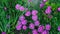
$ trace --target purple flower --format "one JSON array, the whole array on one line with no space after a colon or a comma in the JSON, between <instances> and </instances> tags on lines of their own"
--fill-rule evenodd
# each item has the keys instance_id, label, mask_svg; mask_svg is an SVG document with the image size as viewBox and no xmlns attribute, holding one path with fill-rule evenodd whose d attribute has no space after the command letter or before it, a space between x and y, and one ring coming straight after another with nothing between
<instances>
[{"instance_id":1,"label":"purple flower","mask_svg":"<svg viewBox=\"0 0 60 34\"><path fill-rule=\"evenodd\" d=\"M44 3L41 3L40 6L40 8L44 7Z\"/></svg>"},{"instance_id":2,"label":"purple flower","mask_svg":"<svg viewBox=\"0 0 60 34\"><path fill-rule=\"evenodd\" d=\"M6 32L2 32L2 34L6 34Z\"/></svg>"},{"instance_id":3,"label":"purple flower","mask_svg":"<svg viewBox=\"0 0 60 34\"><path fill-rule=\"evenodd\" d=\"M51 9L51 6L48 6L49 9Z\"/></svg>"},{"instance_id":4,"label":"purple flower","mask_svg":"<svg viewBox=\"0 0 60 34\"><path fill-rule=\"evenodd\" d=\"M34 34L38 34L37 30L35 29L31 32Z\"/></svg>"},{"instance_id":5,"label":"purple flower","mask_svg":"<svg viewBox=\"0 0 60 34\"><path fill-rule=\"evenodd\" d=\"M47 0L43 0L43 2L47 2Z\"/></svg>"},{"instance_id":6,"label":"purple flower","mask_svg":"<svg viewBox=\"0 0 60 34\"><path fill-rule=\"evenodd\" d=\"M39 26L40 22L38 21L36 21L34 22L35 26Z\"/></svg>"},{"instance_id":7,"label":"purple flower","mask_svg":"<svg viewBox=\"0 0 60 34\"><path fill-rule=\"evenodd\" d=\"M21 30L22 25L17 25L16 28L17 30Z\"/></svg>"},{"instance_id":8,"label":"purple flower","mask_svg":"<svg viewBox=\"0 0 60 34\"><path fill-rule=\"evenodd\" d=\"M21 20L22 25L26 25L27 24L27 20L23 20L22 22Z\"/></svg>"},{"instance_id":9,"label":"purple flower","mask_svg":"<svg viewBox=\"0 0 60 34\"><path fill-rule=\"evenodd\" d=\"M25 16L30 16L31 14L30 10L29 12L28 10L25 14Z\"/></svg>"},{"instance_id":10,"label":"purple flower","mask_svg":"<svg viewBox=\"0 0 60 34\"><path fill-rule=\"evenodd\" d=\"M29 26L30 29L34 29L35 28L33 23L30 23Z\"/></svg>"},{"instance_id":11,"label":"purple flower","mask_svg":"<svg viewBox=\"0 0 60 34\"><path fill-rule=\"evenodd\" d=\"M40 34L49 34L49 31L45 30Z\"/></svg>"},{"instance_id":12,"label":"purple flower","mask_svg":"<svg viewBox=\"0 0 60 34\"><path fill-rule=\"evenodd\" d=\"M59 6L58 11L60 11L60 7Z\"/></svg>"},{"instance_id":13,"label":"purple flower","mask_svg":"<svg viewBox=\"0 0 60 34\"><path fill-rule=\"evenodd\" d=\"M24 11L26 9L22 6L20 6L19 10L22 11Z\"/></svg>"},{"instance_id":14,"label":"purple flower","mask_svg":"<svg viewBox=\"0 0 60 34\"><path fill-rule=\"evenodd\" d=\"M26 30L27 28L27 26L25 24L23 27L23 30Z\"/></svg>"},{"instance_id":15,"label":"purple flower","mask_svg":"<svg viewBox=\"0 0 60 34\"><path fill-rule=\"evenodd\" d=\"M44 28L44 26L40 25L38 29L38 32L43 32Z\"/></svg>"},{"instance_id":16,"label":"purple flower","mask_svg":"<svg viewBox=\"0 0 60 34\"><path fill-rule=\"evenodd\" d=\"M19 17L19 20L23 21L25 18L23 15Z\"/></svg>"},{"instance_id":17,"label":"purple flower","mask_svg":"<svg viewBox=\"0 0 60 34\"><path fill-rule=\"evenodd\" d=\"M58 26L58 31L60 31L60 26Z\"/></svg>"},{"instance_id":18,"label":"purple flower","mask_svg":"<svg viewBox=\"0 0 60 34\"><path fill-rule=\"evenodd\" d=\"M46 30L50 30L51 29L51 25L47 24L46 26Z\"/></svg>"},{"instance_id":19,"label":"purple flower","mask_svg":"<svg viewBox=\"0 0 60 34\"><path fill-rule=\"evenodd\" d=\"M19 10L20 6L19 4L16 4L15 8L18 10Z\"/></svg>"},{"instance_id":20,"label":"purple flower","mask_svg":"<svg viewBox=\"0 0 60 34\"><path fill-rule=\"evenodd\" d=\"M51 7L49 5L48 7L45 11L46 14L50 14L51 12Z\"/></svg>"},{"instance_id":21,"label":"purple flower","mask_svg":"<svg viewBox=\"0 0 60 34\"><path fill-rule=\"evenodd\" d=\"M37 15L38 11L36 10L32 10L32 15Z\"/></svg>"},{"instance_id":22,"label":"purple flower","mask_svg":"<svg viewBox=\"0 0 60 34\"><path fill-rule=\"evenodd\" d=\"M33 21L35 21L39 18L38 17L37 15L33 15L32 18Z\"/></svg>"}]
</instances>

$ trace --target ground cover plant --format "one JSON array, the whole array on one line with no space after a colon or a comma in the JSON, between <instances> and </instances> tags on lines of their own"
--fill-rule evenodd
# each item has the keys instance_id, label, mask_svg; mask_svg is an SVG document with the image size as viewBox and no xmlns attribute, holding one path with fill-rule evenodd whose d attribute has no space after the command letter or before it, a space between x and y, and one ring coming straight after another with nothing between
<instances>
[{"instance_id":1,"label":"ground cover plant","mask_svg":"<svg viewBox=\"0 0 60 34\"><path fill-rule=\"evenodd\" d=\"M0 0L0 34L60 34L60 0Z\"/></svg>"}]
</instances>

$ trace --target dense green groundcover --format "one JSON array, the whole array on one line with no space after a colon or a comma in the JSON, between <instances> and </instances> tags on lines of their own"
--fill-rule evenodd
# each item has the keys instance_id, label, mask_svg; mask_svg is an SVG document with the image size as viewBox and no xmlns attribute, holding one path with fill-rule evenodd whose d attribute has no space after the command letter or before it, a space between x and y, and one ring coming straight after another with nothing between
<instances>
[{"instance_id":1,"label":"dense green groundcover","mask_svg":"<svg viewBox=\"0 0 60 34\"><path fill-rule=\"evenodd\" d=\"M38 10L38 18L42 25L45 25L48 23L51 25L52 28L51 28L50 32L49 32L50 34L60 34L60 32L57 30L57 28L60 25L60 12L57 11L57 8L60 6L60 0L48 0L48 2L45 3L45 6L42 8L39 7L39 5L41 3L42 0L39 0L39 2L36 4L31 3L30 5L29 2L27 2L28 0L0 0L0 34L1 34L1 32L3 32L3 31L6 32L7 34L17 34L18 33L18 34L27 34L28 32L31 32L31 30L29 29L26 30L25 32L24 30L17 31L15 27L16 27L19 16L24 15L25 11L22 12L20 11L15 9L15 6L16 4L19 4L29 9L29 10L35 9L35 10ZM43 13L46 10L47 6L52 6L52 13L51 13L52 18L47 18L48 15L45 14ZM33 22L30 18L32 17L26 17L26 19L28 20L28 22ZM4 8L6 8L6 10ZM6 16L8 16L6 17ZM8 17L8 18L7 17Z\"/></svg>"}]
</instances>

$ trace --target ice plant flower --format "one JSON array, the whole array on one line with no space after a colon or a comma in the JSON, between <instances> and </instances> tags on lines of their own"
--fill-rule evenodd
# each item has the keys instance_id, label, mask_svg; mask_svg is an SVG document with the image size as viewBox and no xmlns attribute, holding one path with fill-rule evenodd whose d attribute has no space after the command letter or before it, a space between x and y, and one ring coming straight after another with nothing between
<instances>
[{"instance_id":1,"label":"ice plant flower","mask_svg":"<svg viewBox=\"0 0 60 34\"><path fill-rule=\"evenodd\" d=\"M58 31L60 31L60 26L58 26Z\"/></svg>"},{"instance_id":2,"label":"ice plant flower","mask_svg":"<svg viewBox=\"0 0 60 34\"><path fill-rule=\"evenodd\" d=\"M41 24L38 29L38 32L43 32L44 28L43 24L42 26Z\"/></svg>"},{"instance_id":3,"label":"ice plant flower","mask_svg":"<svg viewBox=\"0 0 60 34\"><path fill-rule=\"evenodd\" d=\"M16 28L17 30L21 30L22 25L17 25Z\"/></svg>"},{"instance_id":4,"label":"ice plant flower","mask_svg":"<svg viewBox=\"0 0 60 34\"><path fill-rule=\"evenodd\" d=\"M46 26L46 30L50 30L51 29L51 25L47 24Z\"/></svg>"},{"instance_id":5,"label":"ice plant flower","mask_svg":"<svg viewBox=\"0 0 60 34\"><path fill-rule=\"evenodd\" d=\"M18 10L19 10L20 6L19 4L16 4L15 8Z\"/></svg>"},{"instance_id":6,"label":"ice plant flower","mask_svg":"<svg viewBox=\"0 0 60 34\"><path fill-rule=\"evenodd\" d=\"M22 11L24 11L26 9L22 6L20 6L19 10Z\"/></svg>"},{"instance_id":7,"label":"ice plant flower","mask_svg":"<svg viewBox=\"0 0 60 34\"><path fill-rule=\"evenodd\" d=\"M2 32L2 34L6 34L6 32Z\"/></svg>"},{"instance_id":8,"label":"ice plant flower","mask_svg":"<svg viewBox=\"0 0 60 34\"><path fill-rule=\"evenodd\" d=\"M40 22L38 20L34 22L35 26L39 26Z\"/></svg>"},{"instance_id":9,"label":"ice plant flower","mask_svg":"<svg viewBox=\"0 0 60 34\"><path fill-rule=\"evenodd\" d=\"M23 30L26 30L27 28L27 26L25 25L23 25Z\"/></svg>"},{"instance_id":10,"label":"ice plant flower","mask_svg":"<svg viewBox=\"0 0 60 34\"><path fill-rule=\"evenodd\" d=\"M51 6L46 7L49 8L51 8Z\"/></svg>"},{"instance_id":11,"label":"ice plant flower","mask_svg":"<svg viewBox=\"0 0 60 34\"><path fill-rule=\"evenodd\" d=\"M28 10L25 14L25 16L30 16L31 14L30 10L29 12Z\"/></svg>"},{"instance_id":12,"label":"ice plant flower","mask_svg":"<svg viewBox=\"0 0 60 34\"><path fill-rule=\"evenodd\" d=\"M49 31L45 30L40 34L49 34Z\"/></svg>"},{"instance_id":13,"label":"ice plant flower","mask_svg":"<svg viewBox=\"0 0 60 34\"><path fill-rule=\"evenodd\" d=\"M32 10L32 15L37 15L38 11L36 10Z\"/></svg>"},{"instance_id":14,"label":"ice plant flower","mask_svg":"<svg viewBox=\"0 0 60 34\"><path fill-rule=\"evenodd\" d=\"M37 15L33 15L32 18L33 22L34 21L38 20L38 16Z\"/></svg>"},{"instance_id":15,"label":"ice plant flower","mask_svg":"<svg viewBox=\"0 0 60 34\"><path fill-rule=\"evenodd\" d=\"M50 14L51 12L51 7L49 5L48 7L45 11L46 14Z\"/></svg>"},{"instance_id":16,"label":"ice plant flower","mask_svg":"<svg viewBox=\"0 0 60 34\"><path fill-rule=\"evenodd\" d=\"M47 2L47 0L43 0L43 2Z\"/></svg>"},{"instance_id":17,"label":"ice plant flower","mask_svg":"<svg viewBox=\"0 0 60 34\"><path fill-rule=\"evenodd\" d=\"M31 32L34 34L38 34L37 30L35 29Z\"/></svg>"},{"instance_id":18,"label":"ice plant flower","mask_svg":"<svg viewBox=\"0 0 60 34\"><path fill-rule=\"evenodd\" d=\"M25 18L25 16L23 15L21 16L19 16L19 20L23 21Z\"/></svg>"},{"instance_id":19,"label":"ice plant flower","mask_svg":"<svg viewBox=\"0 0 60 34\"><path fill-rule=\"evenodd\" d=\"M60 7L59 6L58 11L60 11Z\"/></svg>"},{"instance_id":20,"label":"ice plant flower","mask_svg":"<svg viewBox=\"0 0 60 34\"><path fill-rule=\"evenodd\" d=\"M27 20L23 20L22 22L21 20L22 25L26 25L27 24Z\"/></svg>"},{"instance_id":21,"label":"ice plant flower","mask_svg":"<svg viewBox=\"0 0 60 34\"><path fill-rule=\"evenodd\" d=\"M40 8L44 7L44 3L41 3L40 6Z\"/></svg>"},{"instance_id":22,"label":"ice plant flower","mask_svg":"<svg viewBox=\"0 0 60 34\"><path fill-rule=\"evenodd\" d=\"M30 29L34 29L35 27L33 23L30 23L29 26Z\"/></svg>"}]
</instances>

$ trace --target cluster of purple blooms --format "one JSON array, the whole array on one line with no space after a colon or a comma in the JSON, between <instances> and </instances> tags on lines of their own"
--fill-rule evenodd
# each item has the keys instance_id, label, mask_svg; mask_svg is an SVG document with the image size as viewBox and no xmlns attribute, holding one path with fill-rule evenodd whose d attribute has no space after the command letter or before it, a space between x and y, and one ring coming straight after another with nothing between
<instances>
[{"instance_id":1,"label":"cluster of purple blooms","mask_svg":"<svg viewBox=\"0 0 60 34\"><path fill-rule=\"evenodd\" d=\"M16 27L17 30L22 30L20 29L26 30L27 28L26 23L27 25L27 21L24 16L20 16Z\"/></svg>"},{"instance_id":2,"label":"cluster of purple blooms","mask_svg":"<svg viewBox=\"0 0 60 34\"><path fill-rule=\"evenodd\" d=\"M50 28L51 30L51 25L49 24L44 25L46 26L41 25L39 20L38 19L38 15L37 17L38 11L36 10L32 10L32 12L28 10L29 11L26 11L25 15L20 16L17 24L16 27L17 30L22 30L20 29L27 30L25 29L30 28L32 30L32 34L40 34L38 33L45 34L49 34ZM28 16L32 15L32 19L34 22L35 23L30 23L29 26L26 26L27 22L28 23L26 19L25 20L25 16L29 17ZM23 11L26 9L24 7L18 4L14 7L18 10ZM45 9L45 14L51 14L52 10L51 12L51 6L48 6L46 10ZM40 8L43 8L44 4L47 0L43 0L43 3L40 4ZM58 31L60 31L60 25L58 28ZM39 27L37 28L39 29L35 29L35 26ZM58 11L60 11L60 7L59 6ZM32 2L30 0L28 1ZM30 34L29 32L28 34Z\"/></svg>"},{"instance_id":3,"label":"cluster of purple blooms","mask_svg":"<svg viewBox=\"0 0 60 34\"><path fill-rule=\"evenodd\" d=\"M26 9L24 7L18 4L14 7L18 10L23 11Z\"/></svg>"},{"instance_id":4,"label":"cluster of purple blooms","mask_svg":"<svg viewBox=\"0 0 60 34\"><path fill-rule=\"evenodd\" d=\"M38 11L36 10L32 10L32 12L30 11L26 11L25 15L19 16L19 19L17 24L16 27L17 30L22 30L20 29L27 30L25 29L30 28L32 30L32 34L40 34L38 33L45 34L49 34L49 30L51 29L51 25L47 24L45 27L42 25L40 25L40 21L38 19L38 15L37 17ZM35 23L30 23L29 26L26 26L27 22L28 23L26 19L25 20L25 16L29 17L28 16L32 15L32 19L34 22ZM39 29L35 29L35 26L39 27L37 28ZM29 32L28 34L30 34ZM16 7L16 9L17 9L17 8Z\"/></svg>"},{"instance_id":5,"label":"cluster of purple blooms","mask_svg":"<svg viewBox=\"0 0 60 34\"><path fill-rule=\"evenodd\" d=\"M27 30L25 29L30 28L32 30L32 34L39 34L37 33L45 34L49 34L49 30L51 29L51 25L47 24L45 27L42 25L40 25L40 22L36 20L37 21L33 20L34 22L35 23L30 23L29 26L26 26L27 22L28 23L24 16L20 16L16 27L17 30L22 30L20 29ZM35 26L39 27L37 28L39 29L35 29ZM28 32L28 34L29 34L29 33Z\"/></svg>"},{"instance_id":6,"label":"cluster of purple blooms","mask_svg":"<svg viewBox=\"0 0 60 34\"><path fill-rule=\"evenodd\" d=\"M38 11L36 10L32 10L32 12L25 8L19 4L16 4L15 8L17 9L15 10L19 10L22 11L27 10L25 14L26 15L19 16L19 19L17 23L16 28L18 30L22 30L20 29L27 30L25 29L30 28L32 30L32 34L40 34L38 33L43 34L49 34L49 32L51 29L51 25L49 24L44 25L46 26L41 25L39 20L38 19L38 15L37 17ZM26 25L28 22L25 18L25 16L29 17L28 16L32 15L32 19L34 22L33 24L32 22L28 25L30 26L26 26ZM51 14L52 10L51 12L51 6L48 6L46 10L45 9L45 14ZM40 4L40 8L43 8L45 4L43 4L49 0L42 0L44 1ZM60 27L59 25L57 30L60 31ZM59 6L57 10L60 11L60 7ZM6 32L2 32L2 34L6 34ZM35 29L35 27L36 26L39 28ZM30 3L32 0L29 0ZM4 9L6 10L5 6ZM51 17L50 15L49 19ZM30 34L30 33L31 32L27 33Z\"/></svg>"},{"instance_id":7,"label":"cluster of purple blooms","mask_svg":"<svg viewBox=\"0 0 60 34\"><path fill-rule=\"evenodd\" d=\"M15 9L16 7L16 11L17 10L23 11L26 10L25 16L24 15L20 16L19 15L19 19L17 23L16 28L18 30L22 30L20 29L27 30L25 29L30 28L32 30L32 34L40 34L38 33L43 34L49 34L49 32L51 29L51 25L49 24L44 25L46 26L41 25L39 20L38 19L38 15L37 17L38 11L36 10L32 10L32 12L30 11L26 8L25 8L19 4L16 4ZM35 23L30 23L29 26L26 26L27 22L28 23L26 19L25 18L26 15L27 17L31 15L32 15L32 19L34 22ZM45 11L45 14L51 14L52 11L51 10L52 7L50 6L48 6ZM41 2L39 6L41 7L39 8L43 8L45 4L43 4L49 0L43 0L42 4ZM60 26L58 26L57 30L60 31ZM59 6L57 10L60 11L60 7ZM2 32L1 34L6 34L6 32ZM52 16L48 16L48 18L52 18ZM8 8L4 7L4 11L5 10ZM36 26L39 28L35 29L35 27ZM33 0L28 0L30 2ZM6 17L9 18L9 16ZM30 32L27 33L30 34Z\"/></svg>"}]
</instances>

